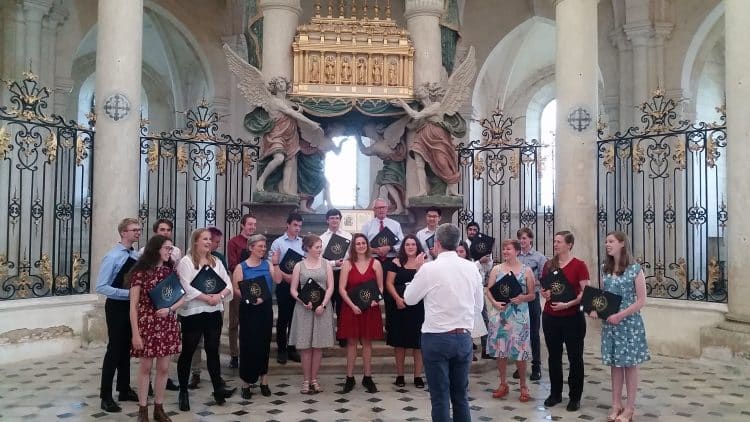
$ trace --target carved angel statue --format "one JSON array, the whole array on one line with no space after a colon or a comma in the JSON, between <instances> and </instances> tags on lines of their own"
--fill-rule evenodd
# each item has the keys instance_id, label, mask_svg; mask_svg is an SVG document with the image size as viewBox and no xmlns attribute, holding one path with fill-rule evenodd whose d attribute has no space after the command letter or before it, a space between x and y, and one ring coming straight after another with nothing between
<instances>
[{"instance_id":1,"label":"carved angel statue","mask_svg":"<svg viewBox=\"0 0 750 422\"><path fill-rule=\"evenodd\" d=\"M360 135L355 136L361 152L365 155L370 156L374 155L383 160L383 167L378 172L375 179L378 189L378 197L386 199L390 197L394 206L393 214L400 214L404 212L404 199L406 176L405 162L407 151L404 139L404 132L411 117L405 116L387 126L382 123L367 123L362 128L362 136L369 138L371 142L369 146L365 145Z\"/></svg>"},{"instance_id":2,"label":"carved angel statue","mask_svg":"<svg viewBox=\"0 0 750 422\"><path fill-rule=\"evenodd\" d=\"M303 135L300 145L300 152L298 155L298 167L297 178L299 198L299 205L298 210L302 213L313 213L312 205L316 197L320 192L324 193L324 202L329 207L334 207L330 195L330 185L325 175L325 156L327 152L332 150L337 156L340 152L340 146L336 147L332 139L344 135L346 128L343 124L337 123L329 123L325 129L325 136L328 141L317 146L309 144Z\"/></svg>"},{"instance_id":3,"label":"carved angel statue","mask_svg":"<svg viewBox=\"0 0 750 422\"><path fill-rule=\"evenodd\" d=\"M400 98L393 104L402 107L412 119L410 126L414 130L409 132L409 151L416 163L418 188L415 196L425 196L429 194L425 165L426 163L435 175L446 183L446 195L458 195L458 184L460 177L458 166L458 156L453 143L453 137L464 137L466 130L466 122L458 113L459 108L470 98L472 91L472 82L476 73L475 54L474 48L470 47L465 59L457 65L447 81L447 88L443 89L440 84L432 83L422 85L415 90L415 95L424 106L419 112L413 109Z\"/></svg>"},{"instance_id":4,"label":"carved angel statue","mask_svg":"<svg viewBox=\"0 0 750 422\"><path fill-rule=\"evenodd\" d=\"M269 188L288 195L296 196L296 157L300 149L300 132L306 141L317 147L328 148L326 143L331 141L325 137L320 124L306 117L297 106L285 97L290 86L287 78L275 77L267 85L261 72L256 68L245 61L225 43L224 48L229 68L239 80L237 86L246 99L252 110L264 109L272 121L270 125L263 126L259 132L263 133L260 156L261 161L268 162L256 182L256 191L266 191L267 180L272 173L283 164L283 168L280 183L273 183Z\"/></svg>"}]
</instances>

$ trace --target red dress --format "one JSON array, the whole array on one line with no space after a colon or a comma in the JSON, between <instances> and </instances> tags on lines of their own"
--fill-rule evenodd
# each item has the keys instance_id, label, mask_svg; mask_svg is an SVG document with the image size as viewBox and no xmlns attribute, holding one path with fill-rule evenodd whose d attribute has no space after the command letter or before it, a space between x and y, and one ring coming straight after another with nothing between
<instances>
[{"instance_id":1,"label":"red dress","mask_svg":"<svg viewBox=\"0 0 750 422\"><path fill-rule=\"evenodd\" d=\"M379 306L371 307L364 311L359 315L354 314L350 306L343 304L341 310L341 314L338 320L337 339L357 338L374 339L381 339L384 337L381 310ZM374 259L371 259L369 265L364 273L360 273L356 265L353 265L348 275L347 286L346 285L347 292L358 285L370 280L377 279L373 267Z\"/></svg>"},{"instance_id":2,"label":"red dress","mask_svg":"<svg viewBox=\"0 0 750 422\"><path fill-rule=\"evenodd\" d=\"M175 314L164 318L157 317L155 308L148 293L162 280L172 272L171 268L163 266L150 271L139 271L132 274L131 281L131 287L140 286L141 288L138 304L136 305L138 313L138 327L144 347L142 350L136 350L131 347L131 357L153 358L172 355L180 353L181 342L179 325Z\"/></svg>"}]
</instances>

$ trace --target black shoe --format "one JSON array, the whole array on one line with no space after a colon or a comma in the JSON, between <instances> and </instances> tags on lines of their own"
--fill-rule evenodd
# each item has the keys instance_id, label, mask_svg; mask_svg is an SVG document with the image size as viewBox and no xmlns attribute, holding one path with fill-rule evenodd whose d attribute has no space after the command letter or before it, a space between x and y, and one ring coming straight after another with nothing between
<instances>
[{"instance_id":1,"label":"black shoe","mask_svg":"<svg viewBox=\"0 0 750 422\"><path fill-rule=\"evenodd\" d=\"M347 347L347 340L345 339L340 339L339 341L338 339L339 346L343 348Z\"/></svg>"},{"instance_id":2,"label":"black shoe","mask_svg":"<svg viewBox=\"0 0 750 422\"><path fill-rule=\"evenodd\" d=\"M414 380L414 384L416 388L423 389L425 385L423 379L420 377L415 377Z\"/></svg>"},{"instance_id":3,"label":"black shoe","mask_svg":"<svg viewBox=\"0 0 750 422\"><path fill-rule=\"evenodd\" d=\"M297 362L297 363L301 362L301 358L299 354L296 350L289 350L288 353L288 358L290 361Z\"/></svg>"},{"instance_id":4,"label":"black shoe","mask_svg":"<svg viewBox=\"0 0 750 422\"><path fill-rule=\"evenodd\" d=\"M351 392L354 388L355 384L355 380L354 377L351 377L347 376L342 391L341 389L341 393L345 394Z\"/></svg>"},{"instance_id":5,"label":"black shoe","mask_svg":"<svg viewBox=\"0 0 750 422\"><path fill-rule=\"evenodd\" d=\"M562 402L562 398L560 396L556 396L550 395L546 400L545 398L544 405L546 407L552 407Z\"/></svg>"},{"instance_id":6,"label":"black shoe","mask_svg":"<svg viewBox=\"0 0 750 422\"><path fill-rule=\"evenodd\" d=\"M199 388L200 380L201 382L200 374L198 373L193 373L189 382L187 386L190 389L195 389Z\"/></svg>"},{"instance_id":7,"label":"black shoe","mask_svg":"<svg viewBox=\"0 0 750 422\"><path fill-rule=\"evenodd\" d=\"M231 397L234 393L236 390L236 386L235 388L229 389L222 388L222 389L214 392L213 394L216 404L221 405L225 403L227 398Z\"/></svg>"},{"instance_id":8,"label":"black shoe","mask_svg":"<svg viewBox=\"0 0 750 422\"><path fill-rule=\"evenodd\" d=\"M101 409L109 413L117 413L122 411L121 407L110 397L111 398L102 399L101 402Z\"/></svg>"},{"instance_id":9,"label":"black shoe","mask_svg":"<svg viewBox=\"0 0 750 422\"><path fill-rule=\"evenodd\" d=\"M242 387L241 390L241 396L243 399L250 400L252 396L252 393L250 387Z\"/></svg>"},{"instance_id":10,"label":"black shoe","mask_svg":"<svg viewBox=\"0 0 750 422\"><path fill-rule=\"evenodd\" d=\"M538 367L533 367L532 370L531 374L529 378L532 381L537 381L541 379L541 372L540 367L536 366Z\"/></svg>"},{"instance_id":11,"label":"black shoe","mask_svg":"<svg viewBox=\"0 0 750 422\"><path fill-rule=\"evenodd\" d=\"M125 391L121 391L118 396L118 401L122 402L125 401L130 401L139 402L138 397L135 391L131 388L129 388L129 389Z\"/></svg>"},{"instance_id":12,"label":"black shoe","mask_svg":"<svg viewBox=\"0 0 750 422\"><path fill-rule=\"evenodd\" d=\"M403 387L406 385L405 381L404 376L397 376L395 381L394 384L395 385L399 387ZM363 382L364 384L364 379Z\"/></svg>"},{"instance_id":13,"label":"black shoe","mask_svg":"<svg viewBox=\"0 0 750 422\"><path fill-rule=\"evenodd\" d=\"M571 399L568 403L565 410L573 412L574 411L578 411L580 408L580 401Z\"/></svg>"},{"instance_id":14,"label":"black shoe","mask_svg":"<svg viewBox=\"0 0 750 422\"><path fill-rule=\"evenodd\" d=\"M495 358L491 356L484 352L482 354L482 359L489 360L495 360Z\"/></svg>"},{"instance_id":15,"label":"black shoe","mask_svg":"<svg viewBox=\"0 0 750 422\"><path fill-rule=\"evenodd\" d=\"M173 391L177 391L179 390L179 386L175 384L171 378L168 378L166 384L166 390Z\"/></svg>"},{"instance_id":16,"label":"black shoe","mask_svg":"<svg viewBox=\"0 0 750 422\"><path fill-rule=\"evenodd\" d=\"M512 375L513 378L515 379L519 379L520 377L518 370L516 369Z\"/></svg>"},{"instance_id":17,"label":"black shoe","mask_svg":"<svg viewBox=\"0 0 750 422\"><path fill-rule=\"evenodd\" d=\"M149 382L148 392L148 396L151 397L155 396L154 395L154 392L153 387L151 382Z\"/></svg>"},{"instance_id":18,"label":"black shoe","mask_svg":"<svg viewBox=\"0 0 750 422\"><path fill-rule=\"evenodd\" d=\"M269 384L260 384L260 389L261 393L264 397L268 397L271 396L271 391L268 385Z\"/></svg>"},{"instance_id":19,"label":"black shoe","mask_svg":"<svg viewBox=\"0 0 750 422\"><path fill-rule=\"evenodd\" d=\"M228 366L230 368L238 368L238 357L236 356L232 356L230 359Z\"/></svg>"},{"instance_id":20,"label":"black shoe","mask_svg":"<svg viewBox=\"0 0 750 422\"><path fill-rule=\"evenodd\" d=\"M190 411L190 406L189 401L188 392L184 390L183 390L179 392L178 399L178 406L180 410L184 412L189 411Z\"/></svg>"},{"instance_id":21,"label":"black shoe","mask_svg":"<svg viewBox=\"0 0 750 422\"><path fill-rule=\"evenodd\" d=\"M368 393L376 393L379 391L378 390L374 382L371 377L372 376L363 376L362 383Z\"/></svg>"},{"instance_id":22,"label":"black shoe","mask_svg":"<svg viewBox=\"0 0 750 422\"><path fill-rule=\"evenodd\" d=\"M288 356L287 351L278 351L277 356L277 362L280 364L284 365L286 364L288 360Z\"/></svg>"}]
</instances>

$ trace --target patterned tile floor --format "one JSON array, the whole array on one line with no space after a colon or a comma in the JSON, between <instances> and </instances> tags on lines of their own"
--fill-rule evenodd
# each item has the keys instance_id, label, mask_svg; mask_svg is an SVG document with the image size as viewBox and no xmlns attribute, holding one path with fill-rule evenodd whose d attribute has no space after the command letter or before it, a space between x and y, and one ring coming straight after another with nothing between
<instances>
[{"instance_id":1,"label":"patterned tile floor","mask_svg":"<svg viewBox=\"0 0 750 422\"><path fill-rule=\"evenodd\" d=\"M212 404L209 382L203 381L201 389L191 392L192 413L178 412L175 392L168 392L165 407L174 421L408 421L429 420L430 408L428 392L411 387L399 388L392 385L393 375L376 374L374 378L381 391L375 394L367 394L359 384L352 393L345 395L336 393L343 378L334 376L323 376L320 381L326 392L313 396L304 396L299 393L300 376L270 376L272 397L266 398L257 393L247 402L235 394L223 407ZM137 409L136 403L123 403L123 414L107 414L99 409L98 389L101 360L104 350L99 348L51 358L43 361L27 361L0 369L0 420L20 420L51 421L61 419L75 421L116 421L135 420ZM750 368L705 361L656 357L643 367L636 418L642 421L750 421ZM525 404L518 402L518 385L513 383L510 397L499 401L490 397L498 381L495 371L471 375L470 388L472 416L474 421L605 421L610 401L609 372L597 359L598 339L588 338L585 358L587 374L582 409L577 412L566 412L564 403L547 410L541 405L550 390L546 373L541 381L530 384L533 401ZM223 372L230 385L238 385L237 376L229 369L224 367Z\"/></svg>"}]
</instances>

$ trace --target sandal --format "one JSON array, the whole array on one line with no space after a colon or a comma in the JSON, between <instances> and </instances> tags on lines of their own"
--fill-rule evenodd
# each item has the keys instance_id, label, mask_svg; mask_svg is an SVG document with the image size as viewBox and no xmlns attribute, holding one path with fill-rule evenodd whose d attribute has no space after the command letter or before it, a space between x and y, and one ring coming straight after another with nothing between
<instances>
[{"instance_id":1,"label":"sandal","mask_svg":"<svg viewBox=\"0 0 750 422\"><path fill-rule=\"evenodd\" d=\"M305 380L304 380L302 384L302 387L300 391L301 394L309 394L310 392L310 388L309 381Z\"/></svg>"},{"instance_id":2,"label":"sandal","mask_svg":"<svg viewBox=\"0 0 750 422\"><path fill-rule=\"evenodd\" d=\"M528 388L526 386L522 386L520 389L520 396L519 400L522 402L527 402L531 399Z\"/></svg>"},{"instance_id":3,"label":"sandal","mask_svg":"<svg viewBox=\"0 0 750 422\"><path fill-rule=\"evenodd\" d=\"M621 407L617 406L612 406L612 410L608 416L607 417L607 422L615 422L620 414L625 410Z\"/></svg>"},{"instance_id":4,"label":"sandal","mask_svg":"<svg viewBox=\"0 0 750 422\"><path fill-rule=\"evenodd\" d=\"M623 409L623 411L616 417L614 421L617 422L631 422L633 419L634 409Z\"/></svg>"},{"instance_id":5,"label":"sandal","mask_svg":"<svg viewBox=\"0 0 750 422\"><path fill-rule=\"evenodd\" d=\"M506 396L509 392L509 388L508 384L500 384L498 388L499 389L494 390L492 394L493 399L494 398L501 398Z\"/></svg>"},{"instance_id":6,"label":"sandal","mask_svg":"<svg viewBox=\"0 0 750 422\"><path fill-rule=\"evenodd\" d=\"M311 394L317 394L323 392L323 391L318 382L317 379L313 379L310 383L310 390Z\"/></svg>"}]
</instances>

